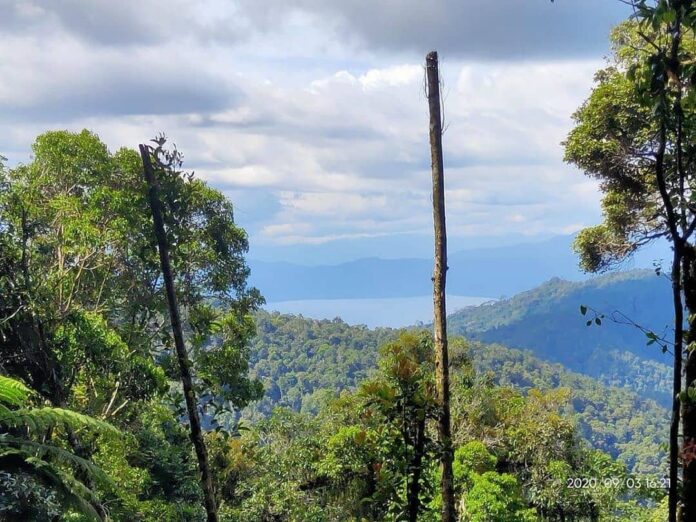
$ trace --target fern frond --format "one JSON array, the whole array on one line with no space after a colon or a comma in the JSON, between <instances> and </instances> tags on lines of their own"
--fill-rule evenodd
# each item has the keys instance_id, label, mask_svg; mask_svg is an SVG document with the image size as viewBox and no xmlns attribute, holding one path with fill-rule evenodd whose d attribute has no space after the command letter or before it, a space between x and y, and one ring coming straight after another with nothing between
<instances>
[{"instance_id":1,"label":"fern frond","mask_svg":"<svg viewBox=\"0 0 696 522\"><path fill-rule=\"evenodd\" d=\"M92 491L73 477L57 469L39 458L28 455L20 449L8 449L0 453L0 468L11 473L22 472L26 473L59 492L64 498L68 504L91 520L98 521L102 520L98 513L93 505L99 501Z\"/></svg>"},{"instance_id":2,"label":"fern frond","mask_svg":"<svg viewBox=\"0 0 696 522\"><path fill-rule=\"evenodd\" d=\"M20 406L24 404L29 396L34 393L20 381L0 375L0 402L12 406Z\"/></svg>"},{"instance_id":3,"label":"fern frond","mask_svg":"<svg viewBox=\"0 0 696 522\"><path fill-rule=\"evenodd\" d=\"M72 429L88 428L100 433L120 434L119 430L108 423L83 414L61 408L45 407L28 409L24 408L12 410L0 406L0 425L13 428L25 427L34 432L39 433L55 427L64 427Z\"/></svg>"},{"instance_id":4,"label":"fern frond","mask_svg":"<svg viewBox=\"0 0 696 522\"><path fill-rule=\"evenodd\" d=\"M24 450L29 457L31 455L43 458L47 456L56 461L68 465L73 466L80 469L90 477L108 488L116 488L114 482L96 465L88 460L78 456L67 450L53 445L40 443L16 437L6 434L0 434L0 448L4 447Z\"/></svg>"}]
</instances>

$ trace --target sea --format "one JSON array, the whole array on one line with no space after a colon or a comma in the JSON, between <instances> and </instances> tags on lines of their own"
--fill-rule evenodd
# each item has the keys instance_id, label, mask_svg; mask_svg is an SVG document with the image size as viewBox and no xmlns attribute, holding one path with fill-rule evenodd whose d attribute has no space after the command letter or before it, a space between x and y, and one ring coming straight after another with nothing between
<instances>
[{"instance_id":1,"label":"sea","mask_svg":"<svg viewBox=\"0 0 696 522\"><path fill-rule=\"evenodd\" d=\"M275 311L287 314L294 314L315 319L330 319L339 318L351 325L365 325L371 328L380 327L391 327L396 328L432 322L433 314L433 304L432 295L402 298L317 299L313 300L301 300L281 301L268 303L263 307L268 311ZM486 302L495 301L492 298L448 295L446 299L448 315L467 306L476 306Z\"/></svg>"}]
</instances>

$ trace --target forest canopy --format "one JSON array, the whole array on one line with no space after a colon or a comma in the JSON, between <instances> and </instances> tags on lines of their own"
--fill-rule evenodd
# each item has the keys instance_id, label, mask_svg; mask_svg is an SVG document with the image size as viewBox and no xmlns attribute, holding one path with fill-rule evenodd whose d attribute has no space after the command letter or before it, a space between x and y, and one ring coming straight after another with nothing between
<instances>
[{"instance_id":1,"label":"forest canopy","mask_svg":"<svg viewBox=\"0 0 696 522\"><path fill-rule=\"evenodd\" d=\"M55 131L37 137L32 162L3 170L0 196L2 319L0 326L0 460L3 464L0 512L5 518L26 517L36 520L204 520L194 455L188 438L156 252L138 155L127 148L112 154L94 133ZM441 501L435 483L439 445L434 435L433 352L431 337L425 332L351 327L340 321L316 321L258 311L260 293L246 285L246 233L234 223L231 202L193 175L159 173L178 293L221 520L427 520L435 518ZM662 489L643 484L640 489L627 489L624 481L634 475L660 480L659 408L622 391L607 389L588 378L571 375L520 352L453 339L451 349L455 488L460 498L459 516L467 520L535 520L538 516L624 520L648 519L659 506ZM593 489L563 487L590 477L608 479ZM643 410L644 418L628 420L626 408Z\"/></svg>"}]
</instances>

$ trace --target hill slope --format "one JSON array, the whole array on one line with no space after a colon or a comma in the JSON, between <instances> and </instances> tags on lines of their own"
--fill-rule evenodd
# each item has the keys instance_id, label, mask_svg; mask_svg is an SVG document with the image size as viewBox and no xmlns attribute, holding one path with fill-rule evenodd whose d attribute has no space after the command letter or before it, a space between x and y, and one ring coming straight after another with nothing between
<instances>
[{"instance_id":1,"label":"hill slope","mask_svg":"<svg viewBox=\"0 0 696 522\"><path fill-rule=\"evenodd\" d=\"M618 386L629 386L645 396L657 399L664 404L669 404L671 384L669 354L663 354L657 345L647 346L645 334L633 326L605 319L601 326L586 327L587 318L580 315L580 305L586 305L608 316L615 312L622 314L614 316L621 322L633 321L660 334L670 333L669 326L673 319L670 284L666 277L659 277L650 271L634 271L607 275L582 282L570 282L555 278L534 289L517 295L511 298L461 310L450 316L448 324L451 332L489 343L495 342L514 347L529 349L539 358L560 363L569 369L595 377L607 384Z\"/></svg>"},{"instance_id":2,"label":"hill slope","mask_svg":"<svg viewBox=\"0 0 696 522\"><path fill-rule=\"evenodd\" d=\"M378 346L397 335L397 330L353 327L339 320L312 320L301 317L261 312L257 315L258 333L252 351L252 372L264 381L266 388L265 398L244 416L251 417L267 414L277 405L308 412L315 411L326 397L336 395L341 389L350 389L372 372L375 364ZM581 433L593 445L623 459L636 471L660 470L665 462L659 443L666 435L667 411L653 401L645 399L631 390L608 387L589 377L570 372L559 365L541 361L530 353L501 346L472 343L472 358L479 372L492 372L493 380L502 385L511 385L522 389L567 387L571 390L573 406Z\"/></svg>"}]
</instances>

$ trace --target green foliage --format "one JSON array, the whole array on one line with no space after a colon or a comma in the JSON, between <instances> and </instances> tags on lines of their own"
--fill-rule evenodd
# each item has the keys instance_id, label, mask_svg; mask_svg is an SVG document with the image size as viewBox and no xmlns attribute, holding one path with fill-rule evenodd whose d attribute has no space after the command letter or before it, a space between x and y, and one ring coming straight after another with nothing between
<instances>
[{"instance_id":1,"label":"green foliage","mask_svg":"<svg viewBox=\"0 0 696 522\"><path fill-rule=\"evenodd\" d=\"M399 520L406 517L409 486L415 475L415 439L409 437L418 431L419 419L432 419L426 409L432 362L420 332L410 332L382 346L375 374L352 393L344 391L339 398L325 404L315 417L282 409L225 444L227 457L218 461L235 463L224 471L226 490L224 508L233 520L302 520L302 515L311 520ZM604 453L590 449L579 433L572 409L572 392L568 389L542 391L498 386L488 373L475 373L470 361L502 358L499 373L520 371L507 365L523 353L499 348L452 340L452 409L455 450L455 484L460 500L461 516L476 520L537 520L539 515L556 521L562 512L568 521L594 513L602 520L637 520L651 510L643 506L654 497L646 492L614 488L579 490L566 487L567 477L628 477L625 465ZM434 490L438 480L437 446L430 442L430 450L421 452L420 520L436 520L440 502ZM559 369L546 365L543 372L555 372ZM593 383L603 394L607 390Z\"/></svg>"},{"instance_id":2,"label":"green foliage","mask_svg":"<svg viewBox=\"0 0 696 522\"><path fill-rule=\"evenodd\" d=\"M35 139L31 162L11 169L0 168L0 322L0 370L36 389L36 407L14 406L23 389L5 386L2 398L12 406L0 409L0 420L8 431L2 441L16 445L20 432L28 432L33 440L22 443L36 455L60 462L62 474L76 468L77 489L81 484L106 504L113 520L195 520L201 517L195 462L180 412L183 402L177 387L178 369L172 362L173 346L152 223L139 154L126 148L112 154L94 133L88 132L48 131ZM262 301L258 291L246 285L248 270L244 258L248 245L246 233L234 223L232 205L223 194L181 170L181 155L158 140L153 150L157 177L161 186L179 300L191 354L196 390L202 398L205 427L234 431L239 411L262 394L261 383L248 375L249 343L254 334L253 312ZM96 462L113 479L108 487L92 477ZM22 466L32 465L46 477L52 470L38 461L24 459ZM119 427L124 437L108 436L108 422ZM34 446L54 437L61 440L47 449ZM11 481L21 484L24 478L13 475ZM5 462L18 456L7 452Z\"/></svg>"},{"instance_id":3,"label":"green foliage","mask_svg":"<svg viewBox=\"0 0 696 522\"><path fill-rule=\"evenodd\" d=\"M660 336L667 334L673 318L670 284L665 277L657 277L653 271L643 270L607 274L587 281L575 282L553 279L532 290L482 306L463 309L451 315L448 322L451 332L488 343L499 343L511 347L529 349L538 357L563 364L568 369L594 377L606 385L626 387L646 398L656 400L665 407L671 407L672 377L668 358L657 343L651 343L644 333L632 324L638 324ZM578 311L583 305L606 315L601 327L586 327L587 320L594 320L594 315L590 311L584 318Z\"/></svg>"},{"instance_id":4,"label":"green foliage","mask_svg":"<svg viewBox=\"0 0 696 522\"><path fill-rule=\"evenodd\" d=\"M595 448L607 452L613 457L622 460L631 470L639 473L660 474L664 472L666 464L666 455L662 444L666 436L668 413L652 401L645 400L629 390L602 386L591 378L563 370L560 366L539 361L526 352L507 349L501 346L472 344L472 357L480 371L492 371L496 384L512 386L522 390L537 388L545 390L563 388L569 393L569 401L564 409L569 414L574 414L581 436Z\"/></svg>"},{"instance_id":5,"label":"green foliage","mask_svg":"<svg viewBox=\"0 0 696 522\"><path fill-rule=\"evenodd\" d=\"M455 449L453 467L455 482L462 485L464 489L469 489L472 484L472 477L473 473L482 474L490 471L494 471L497 463L497 458L491 454L483 443L477 440L473 440Z\"/></svg>"},{"instance_id":6,"label":"green foliage","mask_svg":"<svg viewBox=\"0 0 696 522\"><path fill-rule=\"evenodd\" d=\"M396 520L407 519L409 510L422 512L434 493L434 488L424 471L435 458L438 449L427 425L437 419L434 379L434 356L431 336L425 333L407 332L380 348L379 374L361 385L359 393L365 401L364 407L366 415L379 426L377 430L379 449L379 480L389 485L385 491L389 496L388 511Z\"/></svg>"},{"instance_id":7,"label":"green foliage","mask_svg":"<svg viewBox=\"0 0 696 522\"><path fill-rule=\"evenodd\" d=\"M461 520L473 522L486 522L495 520L497 522L532 522L538 519L533 509L528 508L522 496L519 485L515 477L509 474L500 474L493 471L488 471L481 474L473 473L471 478L472 486L462 498L460 508Z\"/></svg>"},{"instance_id":8,"label":"green foliage","mask_svg":"<svg viewBox=\"0 0 696 522\"><path fill-rule=\"evenodd\" d=\"M350 326L340 320L315 320L289 315L260 311L256 313L257 334L252 343L250 362L252 373L264 383L266 394L246 415L253 417L259 414L268 415L276 405L315 414L326 399L333 398L342 390L354 388L375 371L379 346L396 337L397 332L390 329L379 329L373 330L359 326Z\"/></svg>"},{"instance_id":9,"label":"green foliage","mask_svg":"<svg viewBox=\"0 0 696 522\"><path fill-rule=\"evenodd\" d=\"M630 469L644 473L660 473L665 467L665 453L661 445L665 435L664 421L669 417L665 410L631 390L604 386L591 378L567 371L563 367L541 361L528 352L508 349L502 346L471 343L468 351L454 343L451 351L453 364L461 357L474 363L480 379L485 379L490 371L493 383L518 388L524 392L532 388L545 390L561 387L569 389L571 396L564 413L575 414L581 435L594 447L624 461ZM258 316L258 335L252 351L252 370L259 377L272 376L260 408L245 412L246 418L257 418L259 412L278 404L298 410L310 399L325 393L325 398L318 402L319 408L337 394L338 390L355 388L359 382L358 376L374 375L379 344L390 338L397 338L399 331L350 326L341 321L317 321L300 317L260 312ZM527 343L531 346L534 335L538 339L553 339L548 329L564 323L559 319L554 322L542 315L548 309L559 307L578 320L580 333L587 330L577 311L576 301L588 297L582 293L566 304L544 298L548 288L537 293L523 294L507 303L501 303L502 311L488 306L469 310L472 327L467 327L467 332L476 332L479 324L483 331L505 312L516 329L509 331L509 336L517 338L527 330L529 334ZM463 392L462 397L477 409L470 413L478 419L478 425L495 415L494 400L469 396ZM461 380L468 388L472 377L466 364L460 364L452 376L454 382ZM525 307L542 317L537 322L527 321L518 325L517 317L524 316ZM575 286L566 282L555 287L561 296ZM652 371L655 367L646 362L635 361L636 367ZM608 291L614 288L607 280L604 287L599 283L597 287ZM335 344L319 352L327 342L327 335ZM454 315L452 328L458 328L459 315ZM575 335L569 335L569 342L573 342ZM630 285L631 292L640 286ZM636 276L625 276L629 282ZM623 294L626 288L615 290Z\"/></svg>"},{"instance_id":10,"label":"green foliage","mask_svg":"<svg viewBox=\"0 0 696 522\"><path fill-rule=\"evenodd\" d=\"M100 469L90 462L56 445L40 440L44 433L62 430L87 429L109 435L118 435L117 430L108 424L73 411L47 407L35 407L28 404L32 392L19 381L0 375L0 464L8 488L0 496L0 513L15 516L26 516L34 510L50 512L59 502L74 508L91 518L101 519L94 505L98 502L97 495L77 478L74 469L111 488L112 482ZM47 504L40 500L38 508L28 508L28 500L36 495L35 490L47 490ZM21 483L29 486L27 492L17 489Z\"/></svg>"},{"instance_id":11,"label":"green foliage","mask_svg":"<svg viewBox=\"0 0 696 522\"><path fill-rule=\"evenodd\" d=\"M678 55L681 63L677 69L670 49L676 12L669 2L657 2L654 9L642 2L635 19L620 25L612 32L613 61L595 75L596 85L590 96L574 115L575 124L565 143L565 159L583 170L585 174L600 181L604 196L602 201L603 223L580 232L575 243L582 268L593 272L607 269L624 259L643 245L659 237L668 235L668 212L659 192L657 176L664 178L666 191L675 201L683 196L680 186L688 186L693 176L692 163L693 147L685 146L680 153L683 157L675 153L675 145L679 139L685 144L692 143L696 129L695 92L693 88L694 57L696 46L693 29L688 23L681 26L682 34ZM660 155L660 140L655 138L664 130L666 150L658 175L656 158ZM677 207L691 213L687 206L678 203ZM690 223L695 216L690 215L683 218ZM681 123L677 125L676 113L681 114Z\"/></svg>"},{"instance_id":12,"label":"green foliage","mask_svg":"<svg viewBox=\"0 0 696 522\"><path fill-rule=\"evenodd\" d=\"M113 521L204 521L196 464L184 419L171 337L139 157L127 148L112 154L93 133L57 131L38 136L31 163L0 171L0 366L8 376L0 379L0 515L69 520L108 515ZM232 206L223 195L182 170L181 155L157 140L153 149L185 329L222 521L354 521L403 520L417 512L421 521L435 520L439 509L432 343L427 332L351 327L339 320L317 321L256 311L261 296L246 284L246 234L234 224ZM527 520L594 513L603 520L654 516L643 504L661 499L643 492L602 490L579 492L561 486L570 477L620 476L657 470L661 463L659 422L664 411L628 391L612 389L516 350L453 339L450 344L456 485L462 520ZM527 301L510 307L500 326L509 326L527 315ZM262 395L262 381L267 393L258 405L251 404Z\"/></svg>"}]
</instances>

